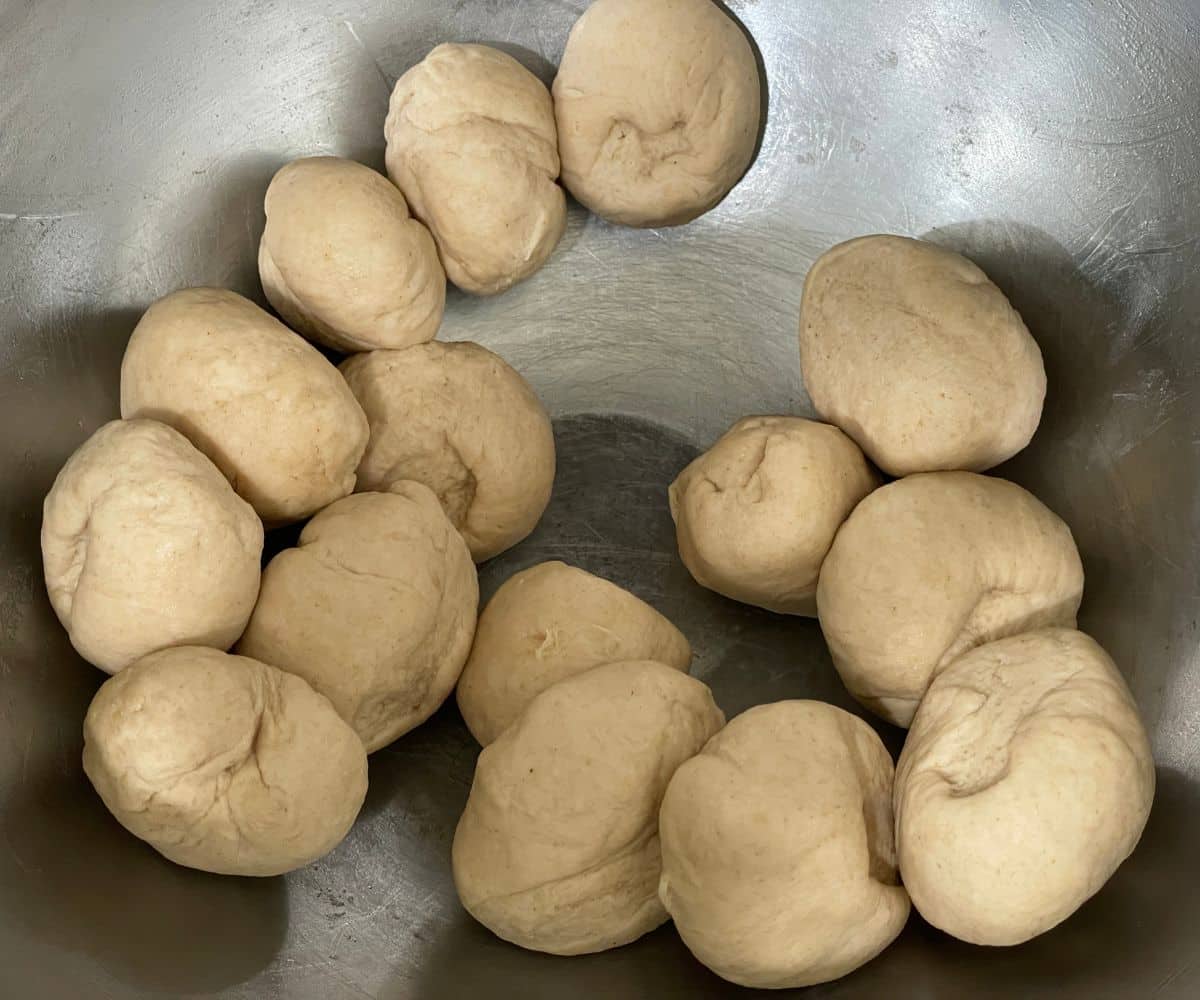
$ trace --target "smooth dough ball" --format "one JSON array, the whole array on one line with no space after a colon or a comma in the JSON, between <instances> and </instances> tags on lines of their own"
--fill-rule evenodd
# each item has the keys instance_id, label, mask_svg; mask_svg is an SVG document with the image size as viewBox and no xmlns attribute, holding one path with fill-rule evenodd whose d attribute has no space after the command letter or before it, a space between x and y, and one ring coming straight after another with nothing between
<instances>
[{"instance_id":1,"label":"smooth dough ball","mask_svg":"<svg viewBox=\"0 0 1200 1000\"><path fill-rule=\"evenodd\" d=\"M410 215L404 196L389 180L367 167L350 160L325 156L294 160L275 173L265 197L266 224L259 250L259 272L267 299L289 325L304 335L335 350L348 352L404 347L433 339L441 323L445 300L445 277L431 233Z\"/></svg>"},{"instance_id":2,"label":"smooth dough ball","mask_svg":"<svg viewBox=\"0 0 1200 1000\"><path fill-rule=\"evenodd\" d=\"M333 503L305 525L297 547L284 550L272 560L263 574L261 595L237 651L302 677L331 701L335 709L353 727L371 753L428 719L452 691L470 650L478 608L478 589L475 568L464 542L445 517L433 493L416 482L398 482L389 493L361 493Z\"/></svg>"},{"instance_id":3,"label":"smooth dough ball","mask_svg":"<svg viewBox=\"0 0 1200 1000\"><path fill-rule=\"evenodd\" d=\"M820 568L836 532L860 500L878 485L878 479L853 441L832 425L794 417L769 416L744 418L682 472L668 490L681 559L699 584L734 600L786 614L816 615L815 592Z\"/></svg>"},{"instance_id":4,"label":"smooth dough ball","mask_svg":"<svg viewBox=\"0 0 1200 1000\"><path fill-rule=\"evenodd\" d=\"M725 721L705 685L666 665L646 661L607 664L559 682L537 696L518 720L480 755L468 802L455 834L452 853L453 877L462 903L473 916L500 937L528 949L564 955L598 952L636 940L668 919L656 894L661 869L657 817L662 796L675 769L698 751Z\"/></svg>"},{"instance_id":5,"label":"smooth dough ball","mask_svg":"<svg viewBox=\"0 0 1200 1000\"><path fill-rule=\"evenodd\" d=\"M693 653L684 635L654 608L613 583L561 562L546 562L515 574L499 588L481 614L473 648L457 687L458 705L471 733L484 747L495 740L523 711L535 696L557 682L604 663L633 660L653 660L686 673Z\"/></svg>"},{"instance_id":6,"label":"smooth dough ball","mask_svg":"<svg viewBox=\"0 0 1200 1000\"><path fill-rule=\"evenodd\" d=\"M901 932L910 911L909 899L898 878L892 816L893 762L876 734L865 722L834 706L814 701L789 701L753 708L737 717L671 778L660 815L663 871L659 894L685 944L702 963L727 980L754 988L797 988L842 977L878 955Z\"/></svg>"},{"instance_id":7,"label":"smooth dough ball","mask_svg":"<svg viewBox=\"0 0 1200 1000\"><path fill-rule=\"evenodd\" d=\"M300 679L253 660L201 647L179 647L150 654L106 682L98 691L85 717L83 768L107 807L125 828L177 864L220 874L260 876L280 875L320 858L344 840L360 809L367 789L367 763L362 744L327 701Z\"/></svg>"},{"instance_id":8,"label":"smooth dough ball","mask_svg":"<svg viewBox=\"0 0 1200 1000\"><path fill-rule=\"evenodd\" d=\"M816 260L805 282L801 311L800 350L804 381L817 412L849 434L878 466L893 476L940 470L984 471L1010 458L1028 444L1039 424L1047 384L1041 353L1020 316L982 270L961 255L920 240L882 235L859 238L836 246Z\"/></svg>"},{"instance_id":9,"label":"smooth dough ball","mask_svg":"<svg viewBox=\"0 0 1200 1000\"><path fill-rule=\"evenodd\" d=\"M314 348L265 311L236 293L212 288L189 288L169 294L152 305L135 328L126 350L121 369L121 410L123 418L150 417L175 427L211 459L269 526L306 517L353 490L356 467L367 443L368 427L364 414L335 368Z\"/></svg>"},{"instance_id":10,"label":"smooth dough ball","mask_svg":"<svg viewBox=\"0 0 1200 1000\"><path fill-rule=\"evenodd\" d=\"M560 169L552 99L543 83L508 54L483 45L442 44L398 80L392 94L385 126L387 171L420 219L433 232L447 276L462 290L484 296L501 292L536 272L546 261L566 229L566 198L557 181Z\"/></svg>"},{"instance_id":11,"label":"smooth dough ball","mask_svg":"<svg viewBox=\"0 0 1200 1000\"><path fill-rule=\"evenodd\" d=\"M935 679L918 711L898 765L894 792L900 869L915 906L927 921L957 938L983 946L1019 944L1056 926L1099 890L1138 843L1154 796L1155 772L1149 743L1130 692L1109 656L1088 636L1065 628L1030 632L985 645L961 657Z\"/></svg>"},{"instance_id":12,"label":"smooth dough ball","mask_svg":"<svg viewBox=\"0 0 1200 1000\"><path fill-rule=\"evenodd\" d=\"M933 676L967 650L1002 637L1046 626L1074 626L1084 584L1082 564L1068 526L1025 489L1004 480L963 472L944 472L910 476L877 490L861 502L839 531L821 570L817 596L820 623L836 667L850 693L870 709L897 725L907 726Z\"/></svg>"},{"instance_id":13,"label":"smooth dough ball","mask_svg":"<svg viewBox=\"0 0 1200 1000\"><path fill-rule=\"evenodd\" d=\"M371 437L358 470L358 490L384 490L400 479L422 482L436 493L448 517L464 536L477 563L493 557L524 539L533 530L549 502L555 473L555 446L550 418L528 383L498 356L476 344L433 342L399 351L378 351L353 357L342 365L342 372L368 417Z\"/></svg>"},{"instance_id":14,"label":"smooth dough ball","mask_svg":"<svg viewBox=\"0 0 1200 1000\"><path fill-rule=\"evenodd\" d=\"M710 0L595 0L572 29L553 88L564 183L573 196L594 213L614 222L637 227L669 226L687 223L714 207L733 188L751 164L761 120L761 81L753 49L739 26Z\"/></svg>"},{"instance_id":15,"label":"smooth dough ball","mask_svg":"<svg viewBox=\"0 0 1200 1000\"><path fill-rule=\"evenodd\" d=\"M105 423L71 457L57 477L44 502L41 542L46 585L52 605L80 656L112 674L146 654L168 646L199 645L228 649L243 631L258 594L264 528L250 506L237 496L213 463L170 427L148 419Z\"/></svg>"}]
</instances>

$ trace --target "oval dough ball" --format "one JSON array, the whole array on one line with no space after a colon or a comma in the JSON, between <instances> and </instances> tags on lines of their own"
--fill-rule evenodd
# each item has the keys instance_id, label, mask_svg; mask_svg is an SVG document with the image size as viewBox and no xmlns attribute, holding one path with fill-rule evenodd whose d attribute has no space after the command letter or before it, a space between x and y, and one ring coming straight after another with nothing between
<instances>
[{"instance_id":1,"label":"oval dough ball","mask_svg":"<svg viewBox=\"0 0 1200 1000\"><path fill-rule=\"evenodd\" d=\"M484 296L501 292L536 272L545 263L566 229L566 198L556 181L560 170L553 105L546 87L517 61L501 51L482 45L442 44L396 81L385 126L387 172L408 200L415 215L432 230L447 276L462 290Z\"/></svg>"},{"instance_id":2,"label":"oval dough ball","mask_svg":"<svg viewBox=\"0 0 1200 1000\"><path fill-rule=\"evenodd\" d=\"M815 593L820 567L838 529L860 500L878 485L878 479L853 441L833 426L800 418L771 416L743 418L708 451L691 463L670 487L669 499L682 561L699 584L729 598L780 613L815 616Z\"/></svg>"},{"instance_id":3,"label":"oval dough ball","mask_svg":"<svg viewBox=\"0 0 1200 1000\"><path fill-rule=\"evenodd\" d=\"M105 423L74 453L58 475L44 502L41 542L46 584L52 605L80 656L112 674L148 653L171 645L202 645L226 649L234 643L246 625L258 593L264 528L251 507L236 495L218 469L180 434L155 420L133 420Z\"/></svg>"},{"instance_id":4,"label":"oval dough ball","mask_svg":"<svg viewBox=\"0 0 1200 1000\"><path fill-rule=\"evenodd\" d=\"M714 207L736 185L753 160L761 118L761 81L753 49L739 26L710 0L595 0L572 29L553 88L564 183L573 196L594 213L614 222L637 227L669 226L687 223Z\"/></svg>"},{"instance_id":5,"label":"oval dough ball","mask_svg":"<svg viewBox=\"0 0 1200 1000\"><path fill-rule=\"evenodd\" d=\"M347 382L368 416L371 437L358 471L358 490L383 490L403 478L423 483L436 493L453 525L463 534L477 563L491 558L529 536L549 502L555 473L555 444L550 419L529 384L503 360L475 343L431 343L397 351L379 351L352 357L341 366Z\"/></svg>"},{"instance_id":6,"label":"oval dough ball","mask_svg":"<svg viewBox=\"0 0 1200 1000\"><path fill-rule=\"evenodd\" d=\"M604 663L632 660L653 660L686 673L692 657L690 644L678 629L655 609L613 583L561 562L546 562L513 575L497 591L481 614L471 653L457 687L458 706L472 734L484 747L495 740L523 711L535 696L557 682Z\"/></svg>"},{"instance_id":7,"label":"oval dough ball","mask_svg":"<svg viewBox=\"0 0 1200 1000\"><path fill-rule=\"evenodd\" d=\"M849 434L881 469L894 476L937 470L984 471L1012 457L1029 443L1039 423L1047 384L1040 350L1019 315L983 271L961 255L920 240L882 235L859 238L836 246L816 260L805 281L801 312L800 351L804 381L817 412Z\"/></svg>"},{"instance_id":8,"label":"oval dough ball","mask_svg":"<svg viewBox=\"0 0 1200 1000\"><path fill-rule=\"evenodd\" d=\"M266 224L259 250L259 272L267 300L293 329L334 350L349 352L404 347L433 339L441 323L445 299L445 277L432 236L422 224L411 217L404 197L389 180L367 167L350 160L325 156L293 160L274 175L265 197Z\"/></svg>"},{"instance_id":9,"label":"oval dough ball","mask_svg":"<svg viewBox=\"0 0 1200 1000\"><path fill-rule=\"evenodd\" d=\"M302 677L328 699L373 753L426 720L442 703L454 687L470 649L479 605L476 572L465 543L446 519L432 493L420 484L400 481L387 493L359 494L334 503L310 520L301 533L298 546L276 555L263 574L261 595L237 651Z\"/></svg>"},{"instance_id":10,"label":"oval dough ball","mask_svg":"<svg viewBox=\"0 0 1200 1000\"><path fill-rule=\"evenodd\" d=\"M1156 778L1150 747L1131 694L1110 658L1091 638L1073 630L1049 629L1007 638L978 648L960 658L935 679L917 713L897 768L895 802L900 869L915 906L927 921L962 940L983 945L1016 945L1054 927L1097 892L1135 847L1149 816Z\"/></svg>"},{"instance_id":11,"label":"oval dough ball","mask_svg":"<svg viewBox=\"0 0 1200 1000\"><path fill-rule=\"evenodd\" d=\"M875 957L895 939L907 920L911 904L898 879L892 817L893 762L875 732L861 720L833 706L815 701L789 701L753 708L733 720L699 754L678 768L667 789L660 815L663 871L659 894L685 944L701 962L728 981L755 988L797 988L842 977Z\"/></svg>"},{"instance_id":12,"label":"oval dough ball","mask_svg":"<svg viewBox=\"0 0 1200 1000\"><path fill-rule=\"evenodd\" d=\"M600 666L555 684L534 699L520 718L480 755L468 802L455 834L452 855L454 879L462 903L473 916L500 937L528 949L563 955L597 952L631 942L668 919L656 894L661 866L657 826L660 801L674 770L703 746L725 721L705 685L666 665L650 662L625 662Z\"/></svg>"},{"instance_id":13,"label":"oval dough ball","mask_svg":"<svg viewBox=\"0 0 1200 1000\"><path fill-rule=\"evenodd\" d=\"M1074 626L1084 584L1083 569L1069 527L1030 493L1007 481L960 471L910 476L875 491L858 506L838 533L821 570L817 595L820 623L834 662L848 690L867 707L897 725L907 727L929 683L939 670L973 647L998 638L1047 626Z\"/></svg>"},{"instance_id":14,"label":"oval dough ball","mask_svg":"<svg viewBox=\"0 0 1200 1000\"><path fill-rule=\"evenodd\" d=\"M177 864L220 874L267 877L290 871L318 859L343 841L361 808L367 788L367 763L362 744L329 703L300 679L253 660L201 647L178 647L149 655L106 682L97 692L84 722L83 768L105 804L125 828Z\"/></svg>"},{"instance_id":15,"label":"oval dough ball","mask_svg":"<svg viewBox=\"0 0 1200 1000\"><path fill-rule=\"evenodd\" d=\"M121 410L123 418L152 417L176 428L218 465L235 489L270 526L302 519L353 490L356 467L367 443L367 420L338 372L318 351L255 304L231 291L194 287L167 295L149 308L132 334L121 367Z\"/></svg>"}]
</instances>

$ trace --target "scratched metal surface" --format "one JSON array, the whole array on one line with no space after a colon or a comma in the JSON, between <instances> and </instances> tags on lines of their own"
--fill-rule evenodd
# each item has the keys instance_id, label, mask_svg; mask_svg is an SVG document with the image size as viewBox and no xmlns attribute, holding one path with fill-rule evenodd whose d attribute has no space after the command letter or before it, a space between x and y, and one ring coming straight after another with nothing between
<instances>
[{"instance_id":1,"label":"scratched metal surface","mask_svg":"<svg viewBox=\"0 0 1200 1000\"><path fill-rule=\"evenodd\" d=\"M574 210L563 246L537 278L495 301L451 297L445 336L474 338L502 353L532 380L555 415L563 463L552 507L535 537L482 573L487 593L517 567L562 556L623 581L679 621L699 651L698 669L730 714L761 700L810 695L846 704L814 627L741 608L692 587L674 555L663 489L677 470L740 414L806 410L794 338L802 278L815 256L836 241L873 230L925 235L970 253L1011 295L1043 346L1052 383L1044 423L1032 447L1006 470L1068 518L1089 571L1083 622L1118 658L1147 717L1160 766L1160 796L1142 847L1102 894L1062 928L1020 949L986 951L951 942L915 919L890 953L817 996L1197 996L1200 899L1195 831L1200 828L1200 558L1200 280L1200 13L1194 0L743 0L731 6L756 38L769 84L769 115L757 165L720 209L682 230L652 232L617 230ZM583 0L182 1L0 0L0 833L0 995L21 997L222 995L235 998L732 996L735 992L694 964L668 928L616 953L572 961L525 954L493 939L459 910L448 877L448 846L476 751L452 707L372 761L369 803L349 840L324 862L283 880L222 880L170 866L116 828L80 775L80 718L101 676L74 657L41 591L37 536L41 499L64 457L117 409L117 367L129 330L148 301L182 284L215 283L258 295L254 264L264 187L277 166L296 154L339 153L382 166L381 130L390 82L439 40L500 43L548 79Z\"/></svg>"}]
</instances>

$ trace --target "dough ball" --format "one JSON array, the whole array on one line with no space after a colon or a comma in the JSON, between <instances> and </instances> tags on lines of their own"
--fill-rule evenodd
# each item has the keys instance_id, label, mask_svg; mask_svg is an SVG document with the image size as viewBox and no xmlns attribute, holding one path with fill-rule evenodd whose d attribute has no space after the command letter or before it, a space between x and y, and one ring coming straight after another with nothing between
<instances>
[{"instance_id":1,"label":"dough ball","mask_svg":"<svg viewBox=\"0 0 1200 1000\"><path fill-rule=\"evenodd\" d=\"M174 426L213 461L268 525L282 524L306 517L353 490L356 467L367 443L368 427L364 414L335 368L314 348L252 302L231 291L191 287L168 295L152 305L135 328L126 350L121 368L121 411L124 418L149 417Z\"/></svg>"},{"instance_id":2,"label":"dough ball","mask_svg":"<svg viewBox=\"0 0 1200 1000\"><path fill-rule=\"evenodd\" d=\"M914 475L885 486L864 499L841 528L821 569L817 595L820 623L835 664L848 690L867 707L897 725L907 726L933 676L967 650L998 638L1047 626L1074 626L1083 588L1083 567L1069 528L1029 492L1004 480L959 471Z\"/></svg>"},{"instance_id":3,"label":"dough ball","mask_svg":"<svg viewBox=\"0 0 1200 1000\"><path fill-rule=\"evenodd\" d=\"M585 207L610 221L639 228L687 223L714 207L738 182L753 160L761 118L760 77L753 49L739 26L710 0L595 0L574 25L553 85L564 185Z\"/></svg>"},{"instance_id":4,"label":"dough ball","mask_svg":"<svg viewBox=\"0 0 1200 1000\"><path fill-rule=\"evenodd\" d=\"M462 290L484 296L501 292L536 272L545 263L566 229L566 198L556 181L560 168L552 100L545 86L510 55L482 45L442 44L396 81L385 126L387 171L420 219L433 232L447 276Z\"/></svg>"},{"instance_id":5,"label":"dough ball","mask_svg":"<svg viewBox=\"0 0 1200 1000\"><path fill-rule=\"evenodd\" d=\"M536 695L561 680L607 662L651 659L686 673L692 657L690 644L678 629L655 609L613 583L561 562L546 562L515 574L500 587L483 611L469 659L457 686L457 702L472 735L484 746L494 741L522 712Z\"/></svg>"},{"instance_id":6,"label":"dough ball","mask_svg":"<svg viewBox=\"0 0 1200 1000\"><path fill-rule=\"evenodd\" d=\"M470 650L478 608L478 580L466 545L444 516L432 492L416 482L398 482L389 493L361 493L333 503L305 525L297 547L284 550L271 561L263 575L261 595L237 651L302 677L329 700L342 717L356 730L370 753L381 748L426 720L452 691Z\"/></svg>"},{"instance_id":7,"label":"dough ball","mask_svg":"<svg viewBox=\"0 0 1200 1000\"><path fill-rule=\"evenodd\" d=\"M106 682L98 691L85 717L83 767L107 807L125 828L177 864L220 874L260 876L280 875L318 859L343 841L360 809L367 789L367 763L362 744L327 701L301 680L261 663L203 647L179 647L150 654Z\"/></svg>"},{"instance_id":8,"label":"dough ball","mask_svg":"<svg viewBox=\"0 0 1200 1000\"><path fill-rule=\"evenodd\" d=\"M670 487L669 499L682 561L699 584L732 599L780 613L814 616L818 572L838 529L860 500L878 485L878 479L853 441L833 426L800 418L771 416L743 418L708 451L690 464Z\"/></svg>"},{"instance_id":9,"label":"dough ball","mask_svg":"<svg viewBox=\"0 0 1200 1000\"><path fill-rule=\"evenodd\" d=\"M1012 457L1029 443L1039 423L1047 384L1040 349L1004 295L975 264L958 254L921 240L884 235L859 238L836 246L816 260L806 279L801 310L800 349L804 381L817 412L849 434L878 466L893 476L940 470L984 471Z\"/></svg>"},{"instance_id":10,"label":"dough ball","mask_svg":"<svg viewBox=\"0 0 1200 1000\"><path fill-rule=\"evenodd\" d=\"M323 156L294 160L273 177L265 198L266 226L259 248L259 270L264 291L272 306L294 330L335 350L350 352L384 348L399 348L433 339L440 325L445 301L445 277L431 233L410 215L405 198L389 180L364 165L345 159Z\"/></svg>"},{"instance_id":11,"label":"dough ball","mask_svg":"<svg viewBox=\"0 0 1200 1000\"><path fill-rule=\"evenodd\" d=\"M218 469L179 433L153 420L110 421L94 433L68 460L45 499L41 535L45 580L52 605L80 656L111 674L146 654L170 645L200 645L227 649L245 628L258 592L264 528L251 507L235 494Z\"/></svg>"},{"instance_id":12,"label":"dough ball","mask_svg":"<svg viewBox=\"0 0 1200 1000\"><path fill-rule=\"evenodd\" d=\"M1048 629L999 640L965 654L935 679L919 708L897 768L895 802L900 869L914 903L926 921L963 940L982 945L1016 945L1054 927L1097 892L1136 846L1151 808L1156 780L1151 750L1131 695L1109 656L1088 636L1067 629Z\"/></svg>"},{"instance_id":13,"label":"dough ball","mask_svg":"<svg viewBox=\"0 0 1200 1000\"><path fill-rule=\"evenodd\" d=\"M893 762L878 737L865 722L833 706L815 701L788 701L754 708L737 717L672 777L660 813L663 870L659 894L686 945L701 962L728 981L755 988L797 988L840 978L877 956L902 930L910 910L909 899L898 878L891 806Z\"/></svg>"},{"instance_id":14,"label":"dough ball","mask_svg":"<svg viewBox=\"0 0 1200 1000\"><path fill-rule=\"evenodd\" d=\"M657 812L668 782L677 767L697 752L725 721L705 685L668 666L652 662L624 662L600 666L557 683L534 698L522 716L480 755L468 802L454 837L452 860L455 883L464 908L499 937L529 949L564 955L597 952L631 942L668 919L656 894L661 869Z\"/></svg>"},{"instance_id":15,"label":"dough ball","mask_svg":"<svg viewBox=\"0 0 1200 1000\"><path fill-rule=\"evenodd\" d=\"M423 483L436 493L448 517L464 536L477 563L493 557L530 535L549 502L555 471L555 447L550 419L529 384L499 357L475 343L429 343L398 351L378 351L353 357L342 365L342 372L370 421L370 440L358 470L358 490L383 490L403 478Z\"/></svg>"}]
</instances>

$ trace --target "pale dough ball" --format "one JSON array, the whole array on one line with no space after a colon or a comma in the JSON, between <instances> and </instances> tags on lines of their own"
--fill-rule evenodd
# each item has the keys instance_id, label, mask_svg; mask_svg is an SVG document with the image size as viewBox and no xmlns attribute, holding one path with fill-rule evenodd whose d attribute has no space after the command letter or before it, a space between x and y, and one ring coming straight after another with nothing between
<instances>
[{"instance_id":1,"label":"pale dough ball","mask_svg":"<svg viewBox=\"0 0 1200 1000\"><path fill-rule=\"evenodd\" d=\"M678 766L699 751L725 721L705 685L668 666L650 661L602 665L557 683L534 698L522 716L480 755L469 799L453 840L452 862L456 889L465 908L499 937L529 949L564 955L598 952L633 941L668 919L656 894L661 869L657 813L668 782Z\"/></svg>"},{"instance_id":2,"label":"pale dough ball","mask_svg":"<svg viewBox=\"0 0 1200 1000\"><path fill-rule=\"evenodd\" d=\"M920 240L884 235L859 238L836 246L816 260L805 282L801 311L800 350L804 381L817 412L849 434L878 466L893 476L936 470L984 471L1010 458L1029 443L1040 420L1047 383L1041 353L1018 313L982 270L961 255Z\"/></svg>"},{"instance_id":3,"label":"pale dough ball","mask_svg":"<svg viewBox=\"0 0 1200 1000\"><path fill-rule=\"evenodd\" d=\"M663 871L659 894L685 944L701 962L728 981L755 988L796 988L830 981L845 975L875 957L895 939L907 920L911 904L898 878L891 806L893 763L877 735L865 722L833 706L815 701L789 701L753 708L737 717L696 756L676 770L664 798L660 818Z\"/></svg>"},{"instance_id":4,"label":"pale dough ball","mask_svg":"<svg viewBox=\"0 0 1200 1000\"><path fill-rule=\"evenodd\" d=\"M367 789L367 765L362 743L325 700L303 681L257 661L201 647L181 647L150 654L109 680L97 692L84 722L83 768L107 807L125 828L177 864L221 874L265 877L285 873L318 859L343 841L360 809Z\"/></svg>"},{"instance_id":5,"label":"pale dough ball","mask_svg":"<svg viewBox=\"0 0 1200 1000\"><path fill-rule=\"evenodd\" d=\"M897 725L907 726L933 676L963 653L985 642L1045 626L1074 626L1085 580L1080 558L1068 526L1025 489L1004 480L961 471L914 475L882 487L863 500L841 528L821 569L817 595L820 623L838 671L850 693L870 709Z\"/></svg>"},{"instance_id":6,"label":"pale dough ball","mask_svg":"<svg viewBox=\"0 0 1200 1000\"><path fill-rule=\"evenodd\" d=\"M549 502L555 471L555 446L550 418L528 383L498 356L476 344L433 342L398 351L378 351L353 357L342 365L342 372L369 419L370 439L358 471L358 490L384 490L402 478L423 483L436 493L452 523L462 532L476 561L481 562L520 542L533 530Z\"/></svg>"},{"instance_id":7,"label":"pale dough ball","mask_svg":"<svg viewBox=\"0 0 1200 1000\"><path fill-rule=\"evenodd\" d=\"M470 650L479 606L476 572L465 543L445 517L432 493L418 483L398 482L389 493L364 493L334 502L305 525L297 547L281 551L264 570L259 600L237 650L303 678L325 696L360 736L369 753L379 749L426 720L452 691Z\"/></svg>"},{"instance_id":8,"label":"pale dough ball","mask_svg":"<svg viewBox=\"0 0 1200 1000\"><path fill-rule=\"evenodd\" d=\"M387 171L418 217L433 232L447 276L462 290L481 295L497 294L533 274L543 265L565 232L566 195L556 182L560 169L552 99L543 83L509 55L484 45L442 44L396 82L385 125Z\"/></svg>"},{"instance_id":9,"label":"pale dough ball","mask_svg":"<svg viewBox=\"0 0 1200 1000\"><path fill-rule=\"evenodd\" d=\"M693 656L688 641L678 629L655 609L613 583L561 562L546 562L515 574L499 588L481 614L471 653L458 684L456 701L472 734L484 747L495 740L520 714L536 695L558 681L604 663L632 660L652 660L686 672Z\"/></svg>"},{"instance_id":10,"label":"pale dough ball","mask_svg":"<svg viewBox=\"0 0 1200 1000\"><path fill-rule=\"evenodd\" d=\"M794 417L769 416L744 418L682 472L668 490L681 559L699 584L734 600L786 614L816 615L815 594L819 570L836 532L860 500L878 485L878 479L853 441L832 425Z\"/></svg>"},{"instance_id":11,"label":"pale dough ball","mask_svg":"<svg viewBox=\"0 0 1200 1000\"><path fill-rule=\"evenodd\" d=\"M445 301L445 277L431 233L410 215L404 196L389 180L367 167L350 160L323 156L294 160L275 173L265 197L266 224L259 250L259 272L267 299L290 326L311 339L342 352L403 347L433 339L440 325Z\"/></svg>"},{"instance_id":12,"label":"pale dough ball","mask_svg":"<svg viewBox=\"0 0 1200 1000\"><path fill-rule=\"evenodd\" d=\"M553 88L564 183L573 196L593 212L613 222L641 228L685 224L711 209L733 188L751 164L761 119L760 75L752 47L737 24L709 0L595 0L572 28Z\"/></svg>"},{"instance_id":13,"label":"pale dough ball","mask_svg":"<svg viewBox=\"0 0 1200 1000\"><path fill-rule=\"evenodd\" d=\"M236 641L246 624L258 593L264 528L250 506L237 496L214 464L172 428L148 419L105 423L72 455L57 477L44 502L41 542L46 585L52 605L80 656L111 674L146 654L167 646L200 645L226 649Z\"/></svg>"},{"instance_id":14,"label":"pale dough ball","mask_svg":"<svg viewBox=\"0 0 1200 1000\"><path fill-rule=\"evenodd\" d=\"M964 941L986 945L1019 944L1057 925L1100 889L1137 844L1151 808L1156 778L1151 750L1132 697L1110 657L1088 636L1065 628L1030 632L982 646L959 658L933 681L918 711L897 768L895 802L900 869L915 906L927 921Z\"/></svg>"}]
</instances>

